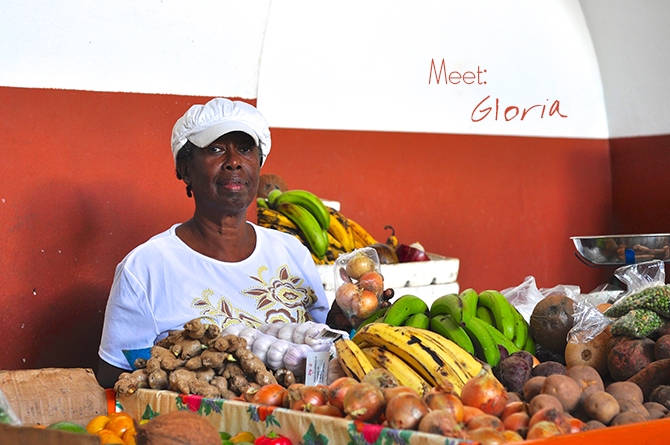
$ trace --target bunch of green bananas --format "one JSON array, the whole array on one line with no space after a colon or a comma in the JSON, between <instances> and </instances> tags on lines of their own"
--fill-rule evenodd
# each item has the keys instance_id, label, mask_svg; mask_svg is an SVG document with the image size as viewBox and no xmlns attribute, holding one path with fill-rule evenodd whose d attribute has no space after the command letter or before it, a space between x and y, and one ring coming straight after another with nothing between
<instances>
[{"instance_id":1,"label":"bunch of green bananas","mask_svg":"<svg viewBox=\"0 0 670 445\"><path fill-rule=\"evenodd\" d=\"M323 201L314 194L305 190L288 190L283 192L275 188L269 193L267 198L257 197L257 223L261 226L281 231L293 235L309 248L316 264L333 264L339 255L343 253L347 253L378 242L359 224L347 217L339 211L324 205Z\"/></svg>"},{"instance_id":2,"label":"bunch of green bananas","mask_svg":"<svg viewBox=\"0 0 670 445\"><path fill-rule=\"evenodd\" d=\"M429 311L430 321L430 329L450 339L464 349L493 367L498 365L501 359L501 346L510 354L522 350L535 354L535 343L529 331L528 323L514 306L507 299L503 294L494 290L487 290L478 294L473 288L463 290L460 294L450 294L439 297L432 303Z\"/></svg>"},{"instance_id":3,"label":"bunch of green bananas","mask_svg":"<svg viewBox=\"0 0 670 445\"><path fill-rule=\"evenodd\" d=\"M314 194L305 190L291 190L283 191L275 189L269 193L267 198L257 198L257 221L259 225L294 235L309 248L315 259L321 261L325 258L329 243L328 231L331 221L331 216L323 201Z\"/></svg>"}]
</instances>

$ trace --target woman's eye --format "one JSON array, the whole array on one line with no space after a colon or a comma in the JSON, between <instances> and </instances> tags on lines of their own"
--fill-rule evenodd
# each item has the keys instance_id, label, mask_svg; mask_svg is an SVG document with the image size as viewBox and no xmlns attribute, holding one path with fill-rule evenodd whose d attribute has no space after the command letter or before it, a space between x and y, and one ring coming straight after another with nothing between
<instances>
[{"instance_id":1,"label":"woman's eye","mask_svg":"<svg viewBox=\"0 0 670 445\"><path fill-rule=\"evenodd\" d=\"M254 147L252 146L243 146L239 147L239 152L244 153L248 153L252 151Z\"/></svg>"}]
</instances>

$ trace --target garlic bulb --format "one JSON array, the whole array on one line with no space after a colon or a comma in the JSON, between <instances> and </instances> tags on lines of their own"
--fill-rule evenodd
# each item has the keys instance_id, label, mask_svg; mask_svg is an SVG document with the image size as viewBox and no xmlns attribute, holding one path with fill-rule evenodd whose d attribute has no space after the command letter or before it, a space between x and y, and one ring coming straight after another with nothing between
<instances>
[{"instance_id":1,"label":"garlic bulb","mask_svg":"<svg viewBox=\"0 0 670 445\"><path fill-rule=\"evenodd\" d=\"M281 327L277 333L277 338L287 341L291 342L293 337L293 334L295 330L298 325L297 323L287 323L282 327Z\"/></svg>"},{"instance_id":2,"label":"garlic bulb","mask_svg":"<svg viewBox=\"0 0 670 445\"><path fill-rule=\"evenodd\" d=\"M284 367L292 372L297 376L301 376L305 374L306 362L308 354L314 352L312 348L304 344L294 344L286 352L283 359L284 363Z\"/></svg>"},{"instance_id":3,"label":"garlic bulb","mask_svg":"<svg viewBox=\"0 0 670 445\"><path fill-rule=\"evenodd\" d=\"M262 332L276 338L277 336L277 332L287 323L281 322L277 322L273 323L267 323L260 326L259 329Z\"/></svg>"},{"instance_id":4,"label":"garlic bulb","mask_svg":"<svg viewBox=\"0 0 670 445\"><path fill-rule=\"evenodd\" d=\"M309 321L298 324L293 332L292 342L298 344L305 344L305 334L310 328L317 323L310 321Z\"/></svg>"},{"instance_id":5,"label":"garlic bulb","mask_svg":"<svg viewBox=\"0 0 670 445\"><path fill-rule=\"evenodd\" d=\"M270 368L274 370L281 368L284 364L284 356L292 344L289 342L282 340L276 339L269 348L267 352L266 359L266 365Z\"/></svg>"},{"instance_id":6,"label":"garlic bulb","mask_svg":"<svg viewBox=\"0 0 670 445\"><path fill-rule=\"evenodd\" d=\"M328 328L328 326L323 324L314 324L311 328L306 331L305 336L304 343L310 346L313 350L318 352L328 350L334 342L332 338L324 337L320 335L323 330Z\"/></svg>"},{"instance_id":7,"label":"garlic bulb","mask_svg":"<svg viewBox=\"0 0 670 445\"><path fill-rule=\"evenodd\" d=\"M243 323L236 323L226 327L226 328L222 330L221 334L224 335L232 334L233 335L238 335L240 331L248 327Z\"/></svg>"},{"instance_id":8,"label":"garlic bulb","mask_svg":"<svg viewBox=\"0 0 670 445\"><path fill-rule=\"evenodd\" d=\"M238 337L243 338L247 341L247 349L251 349L257 336L260 332L256 329L251 327L245 327L244 329L240 330L237 334Z\"/></svg>"},{"instance_id":9,"label":"garlic bulb","mask_svg":"<svg viewBox=\"0 0 670 445\"><path fill-rule=\"evenodd\" d=\"M267 363L267 354L270 347L273 343L277 341L275 337L265 334L261 332L257 332L251 351L264 363Z\"/></svg>"}]
</instances>

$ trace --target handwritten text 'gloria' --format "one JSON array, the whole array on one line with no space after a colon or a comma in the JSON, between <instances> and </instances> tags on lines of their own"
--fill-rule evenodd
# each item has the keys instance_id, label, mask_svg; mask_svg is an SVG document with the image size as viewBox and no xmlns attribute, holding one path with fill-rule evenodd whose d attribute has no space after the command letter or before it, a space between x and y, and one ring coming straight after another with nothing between
<instances>
[{"instance_id":1,"label":"handwritten text 'gloria'","mask_svg":"<svg viewBox=\"0 0 670 445\"><path fill-rule=\"evenodd\" d=\"M499 98L495 98L494 104L490 103L491 96L487 95L484 99L479 102L474 108L471 114L471 120L474 122L482 122L490 116L494 121L501 120L510 121L518 119L522 121L528 118L538 118L542 119L546 116L550 117L567 118L567 114L560 113L560 100L555 100L550 104L534 104L526 107L522 107L515 105L511 105L501 108L500 102ZM436 83L434 84L455 85L461 84L468 85L485 85L488 83L484 79L487 70L477 66L476 71L448 71L443 58L438 70L434 59L431 59L429 78L429 84ZM550 102L547 98L546 102Z\"/></svg>"}]
</instances>

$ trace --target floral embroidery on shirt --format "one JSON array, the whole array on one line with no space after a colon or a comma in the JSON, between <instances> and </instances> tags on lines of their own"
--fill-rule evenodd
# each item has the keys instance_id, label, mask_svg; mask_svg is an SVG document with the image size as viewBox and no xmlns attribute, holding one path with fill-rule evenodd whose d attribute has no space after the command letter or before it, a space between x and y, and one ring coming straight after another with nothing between
<instances>
[{"instance_id":1,"label":"floral embroidery on shirt","mask_svg":"<svg viewBox=\"0 0 670 445\"><path fill-rule=\"evenodd\" d=\"M251 326L275 322L303 322L311 319L305 308L311 306L318 300L313 288L305 285L305 280L297 276L292 276L288 267L284 265L279 268L274 276L265 281L262 276L268 269L265 265L258 268L258 276L250 276L260 284L241 291L241 295L255 299L257 312L251 314L234 306L232 301L223 296L215 304L211 301L215 291L209 289L204 290L201 295L192 301L192 307L199 309L202 317L218 323L222 328L240 320Z\"/></svg>"}]
</instances>

